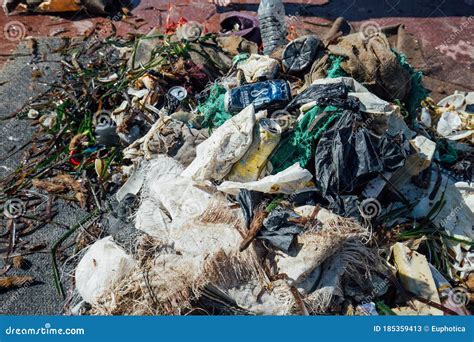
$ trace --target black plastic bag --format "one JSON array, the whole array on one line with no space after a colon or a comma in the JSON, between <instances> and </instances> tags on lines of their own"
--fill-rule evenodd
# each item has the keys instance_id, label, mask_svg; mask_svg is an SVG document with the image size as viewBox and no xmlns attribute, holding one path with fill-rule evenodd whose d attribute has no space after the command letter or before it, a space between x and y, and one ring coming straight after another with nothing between
<instances>
[{"instance_id":1,"label":"black plastic bag","mask_svg":"<svg viewBox=\"0 0 474 342\"><path fill-rule=\"evenodd\" d=\"M312 85L302 92L295 97L293 99L286 107L286 110L290 112L309 102L316 101L317 105L330 104L331 100L342 99L347 99L348 95L348 88L342 83Z\"/></svg>"},{"instance_id":2,"label":"black plastic bag","mask_svg":"<svg viewBox=\"0 0 474 342\"><path fill-rule=\"evenodd\" d=\"M369 181L383 173L393 173L404 165L406 159L410 152L409 142L402 134L392 137L387 134L380 137L374 134L366 127L362 113L345 110L336 124L323 134L316 148L315 159L315 176L323 197L330 202L330 209L343 216L356 216L357 203L352 195L346 199L342 196L359 194Z\"/></svg>"},{"instance_id":3,"label":"black plastic bag","mask_svg":"<svg viewBox=\"0 0 474 342\"><path fill-rule=\"evenodd\" d=\"M289 221L289 219L297 219L301 217L291 210L282 208L275 208L263 222L263 227L256 238L268 241L272 245L284 252L288 254L296 236L302 232L303 228Z\"/></svg>"}]
</instances>

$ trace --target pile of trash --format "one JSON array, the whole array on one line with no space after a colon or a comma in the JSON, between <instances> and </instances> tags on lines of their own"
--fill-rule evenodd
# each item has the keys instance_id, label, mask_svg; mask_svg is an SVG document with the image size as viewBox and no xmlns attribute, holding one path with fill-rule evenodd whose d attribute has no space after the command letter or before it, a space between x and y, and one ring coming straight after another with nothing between
<instances>
[{"instance_id":1,"label":"pile of trash","mask_svg":"<svg viewBox=\"0 0 474 342\"><path fill-rule=\"evenodd\" d=\"M164 33L156 28L144 37L99 39L92 34L79 41L68 41L63 50L64 78L46 94L30 103L21 114L39 127L27 162L4 182L5 192L10 195L30 186L50 193L74 195L72 199L95 214L104 214L110 206L116 219L133 223L140 233L133 251L123 248L111 235L98 240L82 252L73 276L79 299L74 313L119 315L192 314L224 314L277 315L300 314L388 315L399 314L434 315L468 314L472 303L474 256L472 248L474 235L473 136L474 93L458 92L436 103L422 85L422 77L391 44L384 32L342 34L343 18L337 20L324 38L305 31L293 40L288 39L281 1L271 8L262 0L257 18L233 12L222 24L222 33L208 33L204 24L183 20L169 24Z\"/></svg>"}]
</instances>

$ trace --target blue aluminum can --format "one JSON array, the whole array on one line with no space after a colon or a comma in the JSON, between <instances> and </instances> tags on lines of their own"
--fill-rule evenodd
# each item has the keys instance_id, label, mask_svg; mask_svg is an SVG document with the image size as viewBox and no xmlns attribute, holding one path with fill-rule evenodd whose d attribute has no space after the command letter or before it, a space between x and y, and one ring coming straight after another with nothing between
<instances>
[{"instance_id":1,"label":"blue aluminum can","mask_svg":"<svg viewBox=\"0 0 474 342\"><path fill-rule=\"evenodd\" d=\"M253 83L234 88L228 91L225 96L225 108L227 112L239 112L251 104L254 104L255 110L268 109L275 109L282 108L291 101L291 91L288 82L284 80L268 80L268 81Z\"/></svg>"}]
</instances>

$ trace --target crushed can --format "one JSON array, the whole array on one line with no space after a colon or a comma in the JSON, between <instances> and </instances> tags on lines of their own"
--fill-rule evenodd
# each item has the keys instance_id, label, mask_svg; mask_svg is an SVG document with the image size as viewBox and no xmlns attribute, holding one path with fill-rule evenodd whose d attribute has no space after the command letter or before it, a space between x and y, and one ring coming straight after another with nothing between
<instances>
[{"instance_id":1,"label":"crushed can","mask_svg":"<svg viewBox=\"0 0 474 342\"><path fill-rule=\"evenodd\" d=\"M263 109L276 109L284 107L287 103L291 101L291 90L287 81L283 80L268 80L268 81L253 83L234 88L228 91L225 95L225 110L228 112L239 112L253 103L256 111Z\"/></svg>"},{"instance_id":2,"label":"crushed can","mask_svg":"<svg viewBox=\"0 0 474 342\"><path fill-rule=\"evenodd\" d=\"M254 135L252 144L244 156L232 168L227 180L239 182L249 182L257 180L267 164L269 157L280 141L282 129L276 121L271 119L264 118L260 119L254 130Z\"/></svg>"}]
</instances>

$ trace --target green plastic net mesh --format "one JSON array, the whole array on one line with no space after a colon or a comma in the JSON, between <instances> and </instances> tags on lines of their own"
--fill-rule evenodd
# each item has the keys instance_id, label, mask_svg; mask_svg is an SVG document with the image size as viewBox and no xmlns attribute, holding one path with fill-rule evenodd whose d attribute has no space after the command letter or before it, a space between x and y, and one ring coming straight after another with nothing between
<instances>
[{"instance_id":1,"label":"green plastic net mesh","mask_svg":"<svg viewBox=\"0 0 474 342\"><path fill-rule=\"evenodd\" d=\"M394 49L392 49L396 56L401 66L409 72L411 76L411 89L408 97L404 100L406 109L407 109L413 119L415 117L417 109L420 107L421 101L427 97L429 93L427 89L423 86L422 81L422 72L413 68L406 60L406 56L403 54L398 52Z\"/></svg>"},{"instance_id":2,"label":"green plastic net mesh","mask_svg":"<svg viewBox=\"0 0 474 342\"><path fill-rule=\"evenodd\" d=\"M198 112L202 114L204 117L202 124L202 127L207 128L212 128L221 126L223 123L232 117L232 114L225 111L225 105L224 100L226 89L222 86L218 84L215 84L210 87L210 95L204 103L200 103L197 107Z\"/></svg>"},{"instance_id":3,"label":"green plastic net mesh","mask_svg":"<svg viewBox=\"0 0 474 342\"><path fill-rule=\"evenodd\" d=\"M330 66L327 70L327 78L333 78L347 76L345 72L341 67L341 63L342 63L344 59L345 58L341 56L329 55Z\"/></svg>"},{"instance_id":4,"label":"green plastic net mesh","mask_svg":"<svg viewBox=\"0 0 474 342\"><path fill-rule=\"evenodd\" d=\"M283 137L277 149L273 154L270 160L273 166L273 174L280 172L284 170L297 162L299 163L301 167L306 167L311 158L316 141L324 131L326 131L331 123L340 116L341 112L338 108L329 106L323 107L316 106L305 113L292 132L288 136ZM342 70L341 65L344 59L343 57L331 55L329 57L330 65L327 71L327 78L333 78L346 76L346 73ZM321 119L313 128L312 124L317 116L324 112L329 112L330 114Z\"/></svg>"},{"instance_id":5,"label":"green plastic net mesh","mask_svg":"<svg viewBox=\"0 0 474 342\"><path fill-rule=\"evenodd\" d=\"M313 151L314 143L336 118L340 116L341 112L338 108L330 106L324 107L315 106L304 114L302 118L297 124L294 130L287 136L282 138L279 146L270 159L273 167L272 173L275 174L286 169L297 162L299 163L301 167L306 167L311 158ZM313 126L312 124L317 116L324 112L330 113L326 115Z\"/></svg>"}]
</instances>

